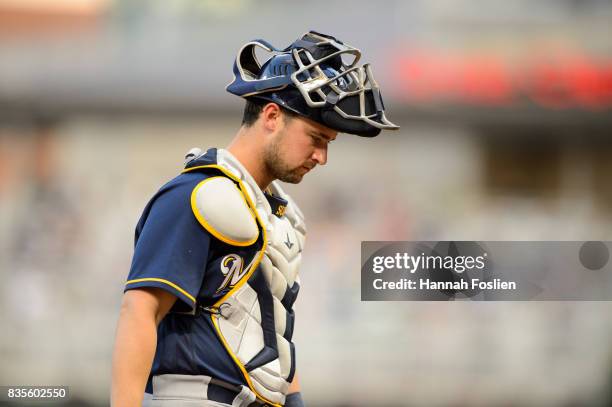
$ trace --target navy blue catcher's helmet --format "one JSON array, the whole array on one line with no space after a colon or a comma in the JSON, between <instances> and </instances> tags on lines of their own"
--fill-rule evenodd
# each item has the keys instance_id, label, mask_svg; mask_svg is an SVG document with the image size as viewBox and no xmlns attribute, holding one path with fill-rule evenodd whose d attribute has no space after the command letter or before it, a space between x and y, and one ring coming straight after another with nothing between
<instances>
[{"instance_id":1,"label":"navy blue catcher's helmet","mask_svg":"<svg viewBox=\"0 0 612 407\"><path fill-rule=\"evenodd\" d=\"M380 90L374 78L369 64L356 65L362 55L359 50L338 40L334 37L310 31L285 49L278 49L264 40L254 40L244 45L239 51L233 67L234 79L226 88L228 92L249 99L257 99L274 102L285 108L338 131L366 137L373 137L379 134L382 129L399 129L386 118ZM254 54L257 46L271 53L271 57L262 65Z\"/></svg>"}]
</instances>

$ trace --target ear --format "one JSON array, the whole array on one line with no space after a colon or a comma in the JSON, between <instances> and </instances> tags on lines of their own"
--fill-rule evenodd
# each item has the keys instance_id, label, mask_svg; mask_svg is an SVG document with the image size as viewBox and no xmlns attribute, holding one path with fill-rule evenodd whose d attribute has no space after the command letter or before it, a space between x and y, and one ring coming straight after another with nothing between
<instances>
[{"instance_id":1,"label":"ear","mask_svg":"<svg viewBox=\"0 0 612 407\"><path fill-rule=\"evenodd\" d=\"M275 103L270 102L263 107L260 116L263 125L266 130L273 132L277 130L282 122L282 116L283 114L281 108Z\"/></svg>"}]
</instances>

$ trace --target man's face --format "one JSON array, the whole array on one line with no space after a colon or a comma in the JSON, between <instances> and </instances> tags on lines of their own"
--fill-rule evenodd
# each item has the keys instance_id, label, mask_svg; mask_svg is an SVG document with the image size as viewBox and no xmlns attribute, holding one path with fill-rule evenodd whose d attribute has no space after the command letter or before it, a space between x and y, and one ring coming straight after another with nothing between
<instances>
[{"instance_id":1,"label":"man's face","mask_svg":"<svg viewBox=\"0 0 612 407\"><path fill-rule=\"evenodd\" d=\"M328 144L336 138L337 132L313 121L299 116L291 117L284 115L281 126L264 151L264 159L266 167L275 178L287 183L299 183L305 174L314 168L317 164L324 165L327 161Z\"/></svg>"}]
</instances>

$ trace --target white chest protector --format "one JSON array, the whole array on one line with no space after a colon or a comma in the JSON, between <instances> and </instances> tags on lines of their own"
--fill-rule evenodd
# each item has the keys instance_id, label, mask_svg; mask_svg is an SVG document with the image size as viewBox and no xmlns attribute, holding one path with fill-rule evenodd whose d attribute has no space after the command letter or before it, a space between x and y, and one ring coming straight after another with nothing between
<instances>
[{"instance_id":1,"label":"white chest protector","mask_svg":"<svg viewBox=\"0 0 612 407\"><path fill-rule=\"evenodd\" d=\"M243 190L238 199L244 199L242 195L246 192L250 205L256 209L265 239L263 253L259 252L250 264L245 266L244 279L221 301L212 317L221 340L243 374L252 391L262 400L274 405L282 405L295 371L295 352L291 339L293 332L293 305L299 290L299 280L298 273L306 232L303 215L288 195L284 193L276 181L269 187L271 194L287 201L288 205L275 215L269 202L251 176L230 152L219 149L217 153L217 165L241 182ZM212 188L207 191L203 189L201 196L194 198L201 218L207 217L207 225L216 224L218 234L228 236L237 242L249 240L254 225L244 221L244 210L234 203L227 205L237 207L235 215L225 213L226 218L210 209L213 205L207 204ZM247 269L259 266L260 271ZM233 197L237 196L237 190L234 186ZM240 223L231 221L241 219Z\"/></svg>"}]
</instances>

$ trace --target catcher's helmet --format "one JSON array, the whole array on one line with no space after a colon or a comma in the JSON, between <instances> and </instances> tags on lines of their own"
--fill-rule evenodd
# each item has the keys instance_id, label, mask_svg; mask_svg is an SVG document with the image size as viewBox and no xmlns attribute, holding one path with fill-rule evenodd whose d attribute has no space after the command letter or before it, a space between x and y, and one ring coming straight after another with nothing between
<instances>
[{"instance_id":1,"label":"catcher's helmet","mask_svg":"<svg viewBox=\"0 0 612 407\"><path fill-rule=\"evenodd\" d=\"M233 67L234 79L226 88L228 92L248 99L253 98L274 102L285 108L338 131L368 137L373 137L379 134L382 129L399 129L386 118L380 90L374 78L369 64L356 65L362 55L359 50L338 40L334 37L310 31L283 50L278 49L264 40L254 40L244 45L239 51ZM273 54L262 66L255 54L255 47L259 47Z\"/></svg>"}]
</instances>

